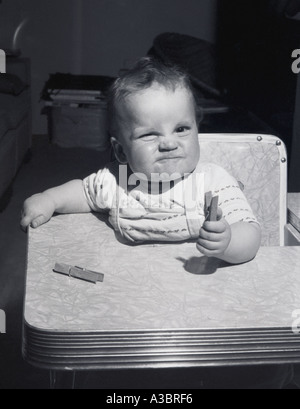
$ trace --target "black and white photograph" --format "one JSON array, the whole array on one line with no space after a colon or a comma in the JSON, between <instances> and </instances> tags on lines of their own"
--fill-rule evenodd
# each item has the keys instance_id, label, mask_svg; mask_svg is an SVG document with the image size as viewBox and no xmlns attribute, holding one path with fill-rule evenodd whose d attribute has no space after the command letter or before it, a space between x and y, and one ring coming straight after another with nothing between
<instances>
[{"instance_id":1,"label":"black and white photograph","mask_svg":"<svg viewBox=\"0 0 300 409\"><path fill-rule=\"evenodd\" d=\"M0 390L51 389L97 389L99 404L142 406L161 404L200 406L203 390L300 389L300 0L0 0Z\"/></svg>"}]
</instances>

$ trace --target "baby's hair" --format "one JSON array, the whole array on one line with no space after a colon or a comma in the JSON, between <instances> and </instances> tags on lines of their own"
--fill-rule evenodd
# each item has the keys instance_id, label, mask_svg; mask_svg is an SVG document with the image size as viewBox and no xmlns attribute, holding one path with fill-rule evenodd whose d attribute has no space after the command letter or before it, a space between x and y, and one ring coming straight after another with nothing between
<instances>
[{"instance_id":1,"label":"baby's hair","mask_svg":"<svg viewBox=\"0 0 300 409\"><path fill-rule=\"evenodd\" d=\"M150 87L155 83L174 91L179 86L180 86L188 90L191 94L193 98L196 112L198 117L196 101L192 84L191 84L188 73L172 63L166 63L151 57L143 57L136 62L133 67L123 73L115 80L110 89L108 96L108 112L110 125L113 126L113 120L115 116L115 110L118 104L124 100L127 96L146 89Z\"/></svg>"}]
</instances>

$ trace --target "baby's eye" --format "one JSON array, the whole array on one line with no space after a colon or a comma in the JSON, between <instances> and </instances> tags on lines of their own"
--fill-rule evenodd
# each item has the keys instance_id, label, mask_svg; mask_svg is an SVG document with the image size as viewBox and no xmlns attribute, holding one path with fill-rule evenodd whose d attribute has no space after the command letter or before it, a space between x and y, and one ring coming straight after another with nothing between
<instances>
[{"instance_id":1,"label":"baby's eye","mask_svg":"<svg viewBox=\"0 0 300 409\"><path fill-rule=\"evenodd\" d=\"M187 126L181 126L177 128L176 131L178 133L185 133L189 131L191 129Z\"/></svg>"},{"instance_id":2,"label":"baby's eye","mask_svg":"<svg viewBox=\"0 0 300 409\"><path fill-rule=\"evenodd\" d=\"M154 133L150 133L146 134L140 135L138 139L142 139L147 141L151 141L155 139L157 135Z\"/></svg>"}]
</instances>

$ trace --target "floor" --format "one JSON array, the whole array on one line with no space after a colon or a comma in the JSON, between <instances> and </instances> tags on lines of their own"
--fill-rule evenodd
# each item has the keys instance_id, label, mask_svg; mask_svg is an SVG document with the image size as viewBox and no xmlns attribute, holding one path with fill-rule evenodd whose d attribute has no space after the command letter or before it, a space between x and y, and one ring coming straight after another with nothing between
<instances>
[{"instance_id":1,"label":"floor","mask_svg":"<svg viewBox=\"0 0 300 409\"><path fill-rule=\"evenodd\" d=\"M1 228L0 243L0 309L6 312L6 334L0 334L0 389L40 389L49 387L49 375L47 371L35 368L25 362L22 357L22 318L26 264L26 254L27 236L19 227L20 214L23 201L29 196L52 186L63 183L74 178L81 178L99 168L99 164L110 158L108 153L99 153L88 150L59 148L49 143L47 136L35 136L33 140L32 154L30 160L22 165L9 192L1 202L0 215L0 224ZM260 366L258 367L189 369L121 371L113 371L80 373L76 374L75 388L121 389L180 388L184 389L189 388L195 389L204 388L278 388L288 384L287 388L296 388L292 382L290 367L280 366ZM60 385L67 387L69 380L62 377ZM295 367L296 381L300 383L299 368Z\"/></svg>"}]
</instances>

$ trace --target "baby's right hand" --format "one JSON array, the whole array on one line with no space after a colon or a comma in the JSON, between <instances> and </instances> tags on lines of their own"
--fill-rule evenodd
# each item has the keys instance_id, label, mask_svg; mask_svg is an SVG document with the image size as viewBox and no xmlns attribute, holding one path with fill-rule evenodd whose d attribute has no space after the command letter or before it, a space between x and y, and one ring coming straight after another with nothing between
<instances>
[{"instance_id":1,"label":"baby's right hand","mask_svg":"<svg viewBox=\"0 0 300 409\"><path fill-rule=\"evenodd\" d=\"M25 200L22 211L20 224L22 229L25 230L29 225L34 228L35 228L47 222L52 216L55 211L55 206L53 201L51 197L45 193L40 193L32 196Z\"/></svg>"}]
</instances>

